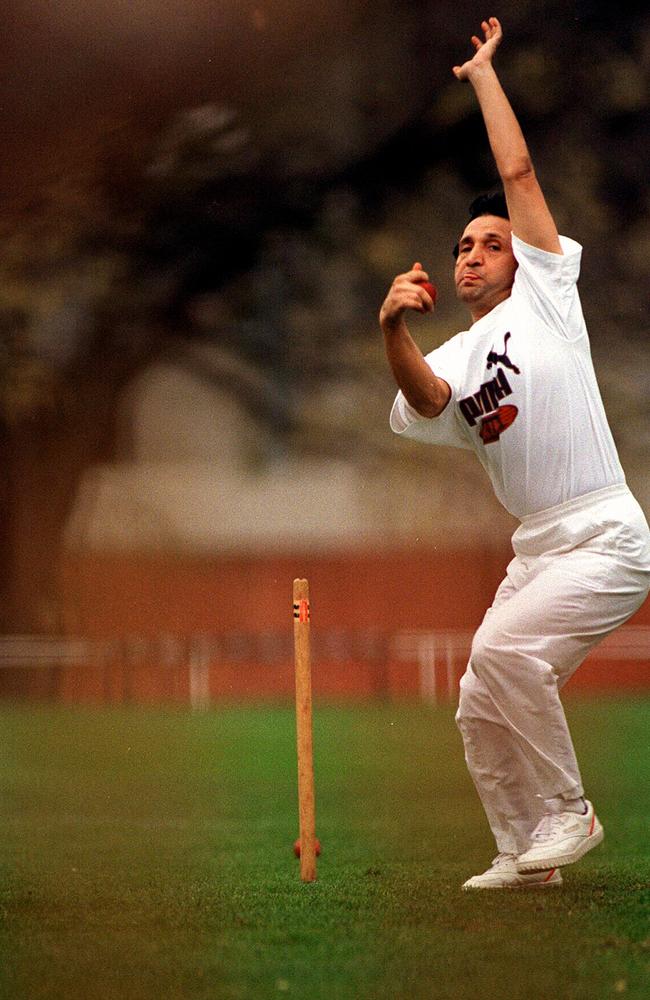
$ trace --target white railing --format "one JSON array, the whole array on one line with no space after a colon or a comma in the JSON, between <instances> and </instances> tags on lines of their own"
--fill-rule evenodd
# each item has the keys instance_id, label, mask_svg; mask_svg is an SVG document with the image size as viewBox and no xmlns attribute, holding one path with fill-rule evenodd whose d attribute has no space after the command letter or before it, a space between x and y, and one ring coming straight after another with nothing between
<instances>
[{"instance_id":1,"label":"white railing","mask_svg":"<svg viewBox=\"0 0 650 1000\"><path fill-rule=\"evenodd\" d=\"M441 688L445 689L446 697L452 699L455 695L460 677L464 671L470 654L473 632L457 630L414 630L401 632L394 636L392 646L395 658L404 661L417 663L419 670L420 692L423 699L434 702L438 699ZM650 687L650 626L625 626L612 633L590 652L587 660L597 659L612 661L648 661L649 666L648 683Z\"/></svg>"},{"instance_id":2,"label":"white railing","mask_svg":"<svg viewBox=\"0 0 650 1000\"><path fill-rule=\"evenodd\" d=\"M109 671L114 664L120 667L128 679L129 669L144 663L186 671L189 702L196 709L206 709L210 704L210 667L220 663L258 663L270 666L289 663L293 656L293 637L288 631L263 633L197 634L187 636L161 635L154 637L127 636L120 639L104 640L26 635L0 636L0 668L25 669L44 667L100 668ZM420 697L429 702L455 699L460 677L466 668L474 632L462 630L405 630L390 634L375 631L353 632L313 629L313 664L353 662L366 662L376 668L378 696L382 694L382 678L389 663L412 663L417 667ZM648 661L648 685L650 689L650 626L625 626L611 634L589 654L588 660Z\"/></svg>"},{"instance_id":3,"label":"white railing","mask_svg":"<svg viewBox=\"0 0 650 1000\"><path fill-rule=\"evenodd\" d=\"M89 640L63 637L31 635L0 635L0 667L27 667L80 666L90 661L96 653L96 644Z\"/></svg>"}]
</instances>

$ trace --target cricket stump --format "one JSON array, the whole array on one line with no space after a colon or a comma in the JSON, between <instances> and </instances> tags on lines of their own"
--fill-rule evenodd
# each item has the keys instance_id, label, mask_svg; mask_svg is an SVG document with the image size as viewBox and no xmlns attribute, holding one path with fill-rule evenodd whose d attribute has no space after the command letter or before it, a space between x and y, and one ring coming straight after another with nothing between
<instances>
[{"instance_id":1,"label":"cricket stump","mask_svg":"<svg viewBox=\"0 0 650 1000\"><path fill-rule=\"evenodd\" d=\"M295 673L299 819L300 853L300 875L303 882L316 881L315 794L314 787L312 721L312 694L311 677L309 585L307 579L294 579L293 585L294 653Z\"/></svg>"}]
</instances>

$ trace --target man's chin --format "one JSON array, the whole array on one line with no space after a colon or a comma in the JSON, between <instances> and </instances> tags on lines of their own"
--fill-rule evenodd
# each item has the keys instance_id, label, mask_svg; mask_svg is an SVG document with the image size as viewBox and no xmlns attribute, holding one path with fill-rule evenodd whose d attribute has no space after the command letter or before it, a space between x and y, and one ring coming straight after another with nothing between
<instances>
[{"instance_id":1,"label":"man's chin","mask_svg":"<svg viewBox=\"0 0 650 1000\"><path fill-rule=\"evenodd\" d=\"M479 300L484 292L484 289L474 284L464 284L457 288L456 293L459 300L463 302L475 302Z\"/></svg>"},{"instance_id":2,"label":"man's chin","mask_svg":"<svg viewBox=\"0 0 650 1000\"><path fill-rule=\"evenodd\" d=\"M478 312L484 314L490 311L511 295L512 289L503 290L501 293L496 293L493 289L489 290L484 287L466 286L461 286L457 291L457 298L472 311L473 315Z\"/></svg>"}]
</instances>

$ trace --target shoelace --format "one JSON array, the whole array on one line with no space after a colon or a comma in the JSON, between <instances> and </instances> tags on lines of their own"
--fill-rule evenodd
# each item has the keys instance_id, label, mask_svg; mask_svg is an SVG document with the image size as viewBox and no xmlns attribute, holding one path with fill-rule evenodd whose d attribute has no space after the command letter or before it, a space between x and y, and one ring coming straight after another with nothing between
<instances>
[{"instance_id":1,"label":"shoelace","mask_svg":"<svg viewBox=\"0 0 650 1000\"><path fill-rule=\"evenodd\" d=\"M503 864L512 861L516 859L517 855L510 853L505 853L501 852L495 857L491 863L491 867L494 868L500 867Z\"/></svg>"},{"instance_id":2,"label":"shoelace","mask_svg":"<svg viewBox=\"0 0 650 1000\"><path fill-rule=\"evenodd\" d=\"M563 826L564 820L563 814L553 813L547 813L542 818L533 832L532 836L532 840L541 841L552 837L556 830L558 830Z\"/></svg>"}]
</instances>

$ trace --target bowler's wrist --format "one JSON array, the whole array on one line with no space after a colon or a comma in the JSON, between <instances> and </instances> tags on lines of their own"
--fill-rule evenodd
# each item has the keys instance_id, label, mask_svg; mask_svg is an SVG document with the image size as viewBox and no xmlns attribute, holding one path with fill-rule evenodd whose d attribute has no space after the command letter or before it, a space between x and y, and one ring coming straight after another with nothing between
<instances>
[{"instance_id":1,"label":"bowler's wrist","mask_svg":"<svg viewBox=\"0 0 650 1000\"><path fill-rule=\"evenodd\" d=\"M393 336L408 333L408 328L404 319L403 313L401 313L395 317L388 316L384 317L380 317L380 327L385 336Z\"/></svg>"},{"instance_id":2,"label":"bowler's wrist","mask_svg":"<svg viewBox=\"0 0 650 1000\"><path fill-rule=\"evenodd\" d=\"M495 77L496 73L493 66L492 59L469 66L467 74L467 80L473 85L479 84L484 80Z\"/></svg>"}]
</instances>

